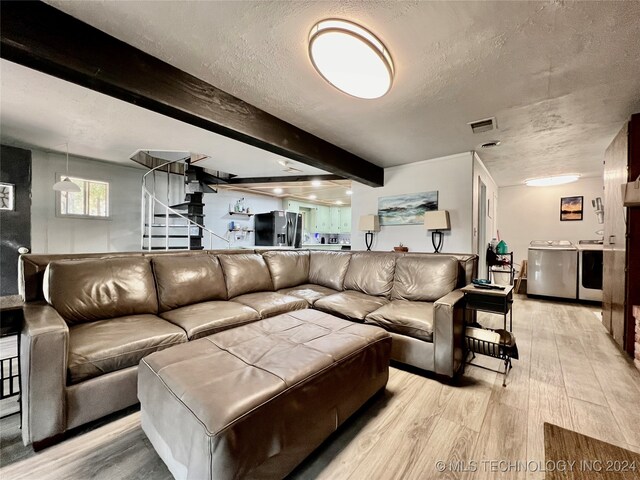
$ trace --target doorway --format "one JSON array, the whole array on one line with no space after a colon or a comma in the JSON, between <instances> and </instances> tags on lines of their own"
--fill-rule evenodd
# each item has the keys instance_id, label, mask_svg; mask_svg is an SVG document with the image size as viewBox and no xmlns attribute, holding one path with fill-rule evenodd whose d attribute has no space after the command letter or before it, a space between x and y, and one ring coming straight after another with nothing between
<instances>
[{"instance_id":1,"label":"doorway","mask_svg":"<svg viewBox=\"0 0 640 480\"><path fill-rule=\"evenodd\" d=\"M480 177L478 177L478 224L477 251L479 256L478 263L478 278L488 278L486 259L487 239L486 241L487 218L487 188Z\"/></svg>"}]
</instances>

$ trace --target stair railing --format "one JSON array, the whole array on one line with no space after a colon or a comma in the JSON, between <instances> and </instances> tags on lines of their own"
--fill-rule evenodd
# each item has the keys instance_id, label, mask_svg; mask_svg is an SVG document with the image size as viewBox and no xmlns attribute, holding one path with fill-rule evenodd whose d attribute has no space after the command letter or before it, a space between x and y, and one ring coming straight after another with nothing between
<instances>
[{"instance_id":1,"label":"stair railing","mask_svg":"<svg viewBox=\"0 0 640 480\"><path fill-rule=\"evenodd\" d=\"M219 235L197 222L196 222L169 206L169 179L171 175L169 165L175 163L185 161L185 159L177 159L159 165L151 169L143 175L142 180L141 209L141 248L145 251L145 220L147 225L147 243L146 250L152 251L152 229L155 216L156 206L160 206L164 209L165 217L165 221L164 225L165 229L165 245L164 250L169 250L170 228L169 221L170 215L174 215L187 221L187 245L185 249L191 249L191 231L194 226L201 229L203 233L207 232L209 240L209 249L214 249L213 242L215 238L221 240L226 243L226 249L230 248L230 241L229 239ZM166 204L157 198L155 191L156 189L156 171L165 167L167 170L167 202ZM147 179L151 175L153 179L153 192L147 188Z\"/></svg>"}]
</instances>

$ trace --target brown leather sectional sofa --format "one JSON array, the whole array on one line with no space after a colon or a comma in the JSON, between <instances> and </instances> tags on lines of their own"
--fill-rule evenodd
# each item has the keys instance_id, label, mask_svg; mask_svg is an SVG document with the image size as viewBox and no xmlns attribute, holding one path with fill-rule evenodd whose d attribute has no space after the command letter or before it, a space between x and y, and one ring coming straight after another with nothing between
<instances>
[{"instance_id":1,"label":"brown leather sectional sofa","mask_svg":"<svg viewBox=\"0 0 640 480\"><path fill-rule=\"evenodd\" d=\"M351 320L380 326L392 334L392 359L451 377L457 372L462 360L463 310L459 288L469 282L476 272L478 258L474 255L408 254L367 252L287 251L274 250L261 252L243 250L166 253L139 253L75 255L24 255L20 262L22 293L25 300L25 323L21 339L23 438L25 444L42 442L83 424L137 403L137 364L147 354L214 333L294 310L313 308Z\"/></svg>"}]
</instances>

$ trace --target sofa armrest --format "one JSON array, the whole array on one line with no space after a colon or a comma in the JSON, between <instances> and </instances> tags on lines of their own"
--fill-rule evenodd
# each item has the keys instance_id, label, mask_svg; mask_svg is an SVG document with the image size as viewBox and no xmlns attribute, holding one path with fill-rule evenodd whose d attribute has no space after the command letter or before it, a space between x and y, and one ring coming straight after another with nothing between
<instances>
[{"instance_id":1,"label":"sofa armrest","mask_svg":"<svg viewBox=\"0 0 640 480\"><path fill-rule=\"evenodd\" d=\"M65 321L54 308L43 302L28 304L23 307L24 315L24 325L22 331L20 349L21 380L22 432L23 441L25 445L44 440L64 432L66 428L66 376L69 340L69 330Z\"/></svg>"},{"instance_id":2,"label":"sofa armrest","mask_svg":"<svg viewBox=\"0 0 640 480\"><path fill-rule=\"evenodd\" d=\"M452 378L457 372L463 360L464 311L463 292L460 290L454 290L434 303L434 333L433 337L435 357L434 360L435 372Z\"/></svg>"}]
</instances>

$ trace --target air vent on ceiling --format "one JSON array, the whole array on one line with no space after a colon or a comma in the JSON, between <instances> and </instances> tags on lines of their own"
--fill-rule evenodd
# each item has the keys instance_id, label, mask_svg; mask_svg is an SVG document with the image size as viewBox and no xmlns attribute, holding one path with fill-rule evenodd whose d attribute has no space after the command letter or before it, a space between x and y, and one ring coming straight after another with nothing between
<instances>
[{"instance_id":1,"label":"air vent on ceiling","mask_svg":"<svg viewBox=\"0 0 640 480\"><path fill-rule=\"evenodd\" d=\"M484 119L468 123L472 130L474 134L486 132L491 131L497 128L495 117Z\"/></svg>"}]
</instances>

